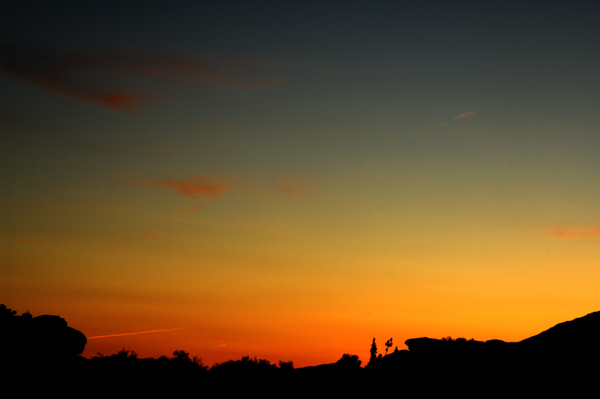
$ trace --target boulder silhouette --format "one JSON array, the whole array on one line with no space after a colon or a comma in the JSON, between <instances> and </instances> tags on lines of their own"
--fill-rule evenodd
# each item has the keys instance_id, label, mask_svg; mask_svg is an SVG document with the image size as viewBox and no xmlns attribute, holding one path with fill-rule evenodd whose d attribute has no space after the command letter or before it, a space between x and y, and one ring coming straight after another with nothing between
<instances>
[{"instance_id":1,"label":"boulder silhouette","mask_svg":"<svg viewBox=\"0 0 600 399\"><path fill-rule=\"evenodd\" d=\"M82 353L87 342L85 335L79 331L68 326L66 321L59 316L45 315L33 317L28 313L20 316L4 312L0 320L0 354L4 360L18 361L29 361L33 358L44 360L64 360L78 356Z\"/></svg>"},{"instance_id":2,"label":"boulder silhouette","mask_svg":"<svg viewBox=\"0 0 600 399\"><path fill-rule=\"evenodd\" d=\"M58 316L48 315L44 315L35 317L31 320L30 341L25 345L30 345L33 351L50 356L63 357L73 357L81 354L85 348L87 340L84 334L77 330L68 326L66 321Z\"/></svg>"}]
</instances>

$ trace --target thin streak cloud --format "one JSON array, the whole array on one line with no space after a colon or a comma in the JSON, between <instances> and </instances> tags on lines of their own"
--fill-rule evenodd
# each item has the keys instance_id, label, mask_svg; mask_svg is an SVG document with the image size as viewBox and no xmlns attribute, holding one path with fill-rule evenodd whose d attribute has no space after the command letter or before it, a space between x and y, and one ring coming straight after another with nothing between
<instances>
[{"instance_id":1,"label":"thin streak cloud","mask_svg":"<svg viewBox=\"0 0 600 399\"><path fill-rule=\"evenodd\" d=\"M458 120L466 118L475 114L475 112L473 111L468 111L463 113L462 113L454 117L453 120Z\"/></svg>"},{"instance_id":2,"label":"thin streak cloud","mask_svg":"<svg viewBox=\"0 0 600 399\"><path fill-rule=\"evenodd\" d=\"M313 186L302 180L292 177L288 176L284 176L279 179L273 183L274 187L281 192L287 195L292 196L298 195L303 193Z\"/></svg>"},{"instance_id":3,"label":"thin streak cloud","mask_svg":"<svg viewBox=\"0 0 600 399\"><path fill-rule=\"evenodd\" d=\"M161 332L179 330L183 329L183 327L178 328L154 330L152 330L139 332L127 333L116 334L97 336L91 337L87 337L87 339L92 339L103 338L112 337L123 336L134 335Z\"/></svg>"}]
</instances>

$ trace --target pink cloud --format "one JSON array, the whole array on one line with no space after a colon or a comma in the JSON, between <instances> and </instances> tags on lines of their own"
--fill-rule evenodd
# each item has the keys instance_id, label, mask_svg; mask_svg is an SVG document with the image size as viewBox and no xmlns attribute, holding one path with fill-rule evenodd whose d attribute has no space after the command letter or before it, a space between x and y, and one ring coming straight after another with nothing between
<instances>
[{"instance_id":1,"label":"pink cloud","mask_svg":"<svg viewBox=\"0 0 600 399\"><path fill-rule=\"evenodd\" d=\"M581 240L596 239L600 238L600 226L577 227L565 226L554 226L550 228L553 233L554 237L559 239L566 240Z\"/></svg>"},{"instance_id":2,"label":"pink cloud","mask_svg":"<svg viewBox=\"0 0 600 399\"><path fill-rule=\"evenodd\" d=\"M230 187L228 184L221 182L214 181L214 178L209 176L202 176L198 175L193 177L187 181L167 180L154 180L142 181L141 184L152 186L166 188L192 199L197 200L205 199L206 200L214 200L218 199L228 191Z\"/></svg>"},{"instance_id":3,"label":"pink cloud","mask_svg":"<svg viewBox=\"0 0 600 399\"><path fill-rule=\"evenodd\" d=\"M473 111L468 111L454 117L453 120L459 120L473 115L476 113Z\"/></svg>"},{"instance_id":4,"label":"pink cloud","mask_svg":"<svg viewBox=\"0 0 600 399\"><path fill-rule=\"evenodd\" d=\"M280 192L292 196L300 194L312 187L312 185L302 180L289 176L285 176L272 183Z\"/></svg>"},{"instance_id":5,"label":"pink cloud","mask_svg":"<svg viewBox=\"0 0 600 399\"><path fill-rule=\"evenodd\" d=\"M130 82L132 76L143 76L147 78L182 82L201 85L214 89L243 90L256 90L281 84L280 80L263 74L260 62L250 56L231 54L205 54L193 57L184 57L174 53L137 52L126 49L107 48L94 51L63 51L51 48L29 47L19 47L12 45L2 45L0 49L1 69L4 73L27 82L51 94L122 112L128 111L153 102L156 96L134 89L123 89L123 82Z\"/></svg>"}]
</instances>

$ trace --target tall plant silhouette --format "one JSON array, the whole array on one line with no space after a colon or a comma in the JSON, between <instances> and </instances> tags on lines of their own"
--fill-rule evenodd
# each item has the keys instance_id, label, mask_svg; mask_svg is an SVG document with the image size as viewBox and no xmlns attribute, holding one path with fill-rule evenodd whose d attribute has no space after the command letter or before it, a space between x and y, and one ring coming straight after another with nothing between
<instances>
[{"instance_id":1,"label":"tall plant silhouette","mask_svg":"<svg viewBox=\"0 0 600 399\"><path fill-rule=\"evenodd\" d=\"M385 355L387 355L389 348L391 348L393 344L393 338L390 338L385 344L386 348Z\"/></svg>"}]
</instances>

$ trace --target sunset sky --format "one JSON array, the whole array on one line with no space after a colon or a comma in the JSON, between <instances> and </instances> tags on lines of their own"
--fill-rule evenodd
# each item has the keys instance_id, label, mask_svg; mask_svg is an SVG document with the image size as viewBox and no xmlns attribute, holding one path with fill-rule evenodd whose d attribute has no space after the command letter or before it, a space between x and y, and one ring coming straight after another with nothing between
<instances>
[{"instance_id":1,"label":"sunset sky","mask_svg":"<svg viewBox=\"0 0 600 399\"><path fill-rule=\"evenodd\" d=\"M0 302L21 313L60 315L89 338L84 355L111 354L125 347L144 357L170 355L176 348L202 358L206 365L246 356L294 362L297 367L334 362L345 353L358 354L365 365L374 336L382 353L390 336L401 350L407 338L444 336L519 341L564 321L600 310L600 4L596 1L461 2L449 1L366 2L148 1L54 2L4 1L1 9L0 124Z\"/></svg>"}]
</instances>

